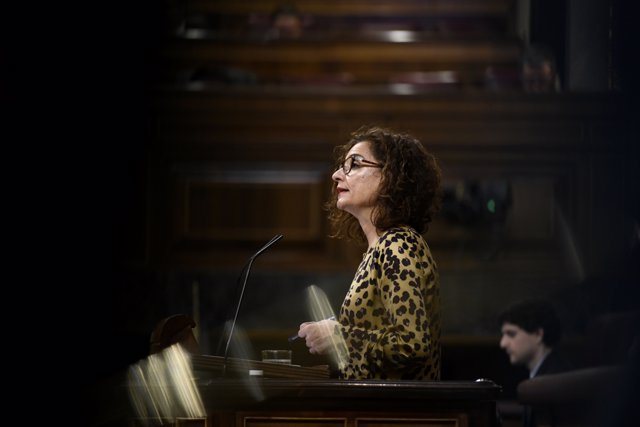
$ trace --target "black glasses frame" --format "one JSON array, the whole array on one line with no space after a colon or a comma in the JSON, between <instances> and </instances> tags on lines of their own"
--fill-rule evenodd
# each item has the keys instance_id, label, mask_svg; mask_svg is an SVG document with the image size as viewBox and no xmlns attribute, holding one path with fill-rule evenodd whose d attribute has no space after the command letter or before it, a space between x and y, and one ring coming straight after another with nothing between
<instances>
[{"instance_id":1,"label":"black glasses frame","mask_svg":"<svg viewBox=\"0 0 640 427\"><path fill-rule=\"evenodd\" d=\"M345 175L348 175L351 171L353 167L354 163L359 167L371 167L382 168L384 165L377 163L365 159L360 155L356 154L352 154L344 159L344 160L339 166L343 171Z\"/></svg>"}]
</instances>

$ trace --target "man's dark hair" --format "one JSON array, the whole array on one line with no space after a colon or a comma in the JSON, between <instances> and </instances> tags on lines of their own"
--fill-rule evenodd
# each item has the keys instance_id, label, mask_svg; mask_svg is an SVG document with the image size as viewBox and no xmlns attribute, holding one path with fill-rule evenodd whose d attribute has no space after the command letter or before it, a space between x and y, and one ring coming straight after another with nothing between
<instances>
[{"instance_id":1,"label":"man's dark hair","mask_svg":"<svg viewBox=\"0 0 640 427\"><path fill-rule=\"evenodd\" d=\"M558 343L562 335L562 326L558 315L552 303L543 299L528 299L513 304L501 313L498 318L499 325L501 326L506 322L514 324L518 326L529 333L533 333L540 329L544 330L543 341L547 346L552 347Z\"/></svg>"}]
</instances>

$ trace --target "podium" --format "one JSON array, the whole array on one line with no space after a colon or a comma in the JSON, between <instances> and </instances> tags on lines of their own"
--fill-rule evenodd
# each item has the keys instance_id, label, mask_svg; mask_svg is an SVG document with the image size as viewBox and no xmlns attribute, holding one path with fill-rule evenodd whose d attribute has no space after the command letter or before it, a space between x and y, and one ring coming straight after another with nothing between
<instances>
[{"instance_id":1,"label":"podium","mask_svg":"<svg viewBox=\"0 0 640 427\"><path fill-rule=\"evenodd\" d=\"M186 376L181 381L155 386L148 381L137 382L132 394L142 396L150 392L154 398L153 405L175 411L175 415L165 416L160 419L130 418L130 427L158 425L169 425L177 427L456 427L493 427L497 425L496 401L501 390L499 386L489 380L465 381L419 381L341 380L330 377L329 365L307 367L277 364L251 360L187 353L179 346L166 349L165 361L181 359L182 363L171 363L156 372L164 373L184 370ZM196 408L196 416L176 415L187 406ZM136 388L140 388L142 393L136 394ZM261 375L250 375L257 370ZM155 374L146 378L155 379Z\"/></svg>"},{"instance_id":2,"label":"podium","mask_svg":"<svg viewBox=\"0 0 640 427\"><path fill-rule=\"evenodd\" d=\"M227 372L232 369L235 375L227 377L199 377L197 387L203 410L202 415L195 417L178 417L162 420L161 425L179 427L413 427L495 427L497 423L496 401L501 388L491 381L419 381L341 380L324 377L327 371L322 368L285 367L272 371L260 361L227 361ZM221 359L209 357L193 357L194 373L202 372L202 366L215 365L214 371L222 370ZM251 369L265 368L268 377L256 377L248 374L246 362L252 363ZM128 424L132 427L156 425L144 419L132 419ZM304 374L310 372L315 378L303 378Z\"/></svg>"},{"instance_id":3,"label":"podium","mask_svg":"<svg viewBox=\"0 0 640 427\"><path fill-rule=\"evenodd\" d=\"M272 427L276 426L297 427L470 427L488 427L496 425L496 401L500 388L491 381L468 382L384 381L373 380L363 381L333 380L273 379L255 379L252 385L258 388L259 393L249 388L247 382L240 380L216 380L200 388L208 417L199 425L210 427Z\"/></svg>"}]
</instances>

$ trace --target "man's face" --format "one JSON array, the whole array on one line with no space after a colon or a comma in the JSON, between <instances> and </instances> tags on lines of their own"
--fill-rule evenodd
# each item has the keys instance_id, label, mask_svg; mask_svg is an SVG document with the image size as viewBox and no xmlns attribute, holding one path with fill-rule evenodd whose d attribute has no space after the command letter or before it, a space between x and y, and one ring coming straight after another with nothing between
<instances>
[{"instance_id":1,"label":"man's face","mask_svg":"<svg viewBox=\"0 0 640 427\"><path fill-rule=\"evenodd\" d=\"M530 368L529 366L535 355L537 350L542 344L542 330L540 329L532 334L528 332L516 325L505 321L501 329L502 336L500 342L500 348L504 349L508 355L512 365L523 365Z\"/></svg>"}]
</instances>

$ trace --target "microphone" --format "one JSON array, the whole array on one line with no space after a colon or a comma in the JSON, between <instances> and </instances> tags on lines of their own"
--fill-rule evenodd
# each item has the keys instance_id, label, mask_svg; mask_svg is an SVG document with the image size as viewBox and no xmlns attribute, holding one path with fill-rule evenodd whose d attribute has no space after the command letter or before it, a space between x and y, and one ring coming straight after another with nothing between
<instances>
[{"instance_id":1,"label":"microphone","mask_svg":"<svg viewBox=\"0 0 640 427\"><path fill-rule=\"evenodd\" d=\"M230 328L224 352L224 359L222 372L222 376L225 376L229 349L235 326L238 316L251 267L255 259L274 244L283 238L283 235L276 235L252 256L248 260L242 270L238 279L238 283L242 282L239 299L237 303L234 317Z\"/></svg>"}]
</instances>

